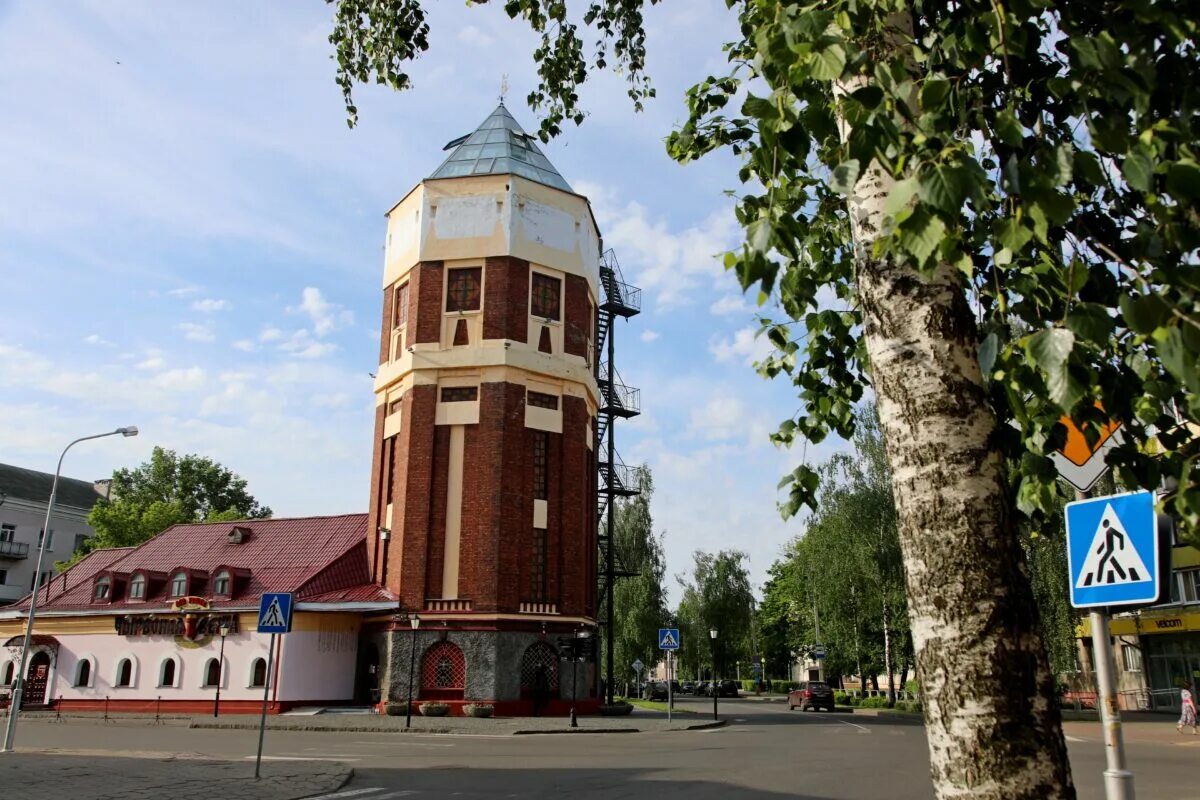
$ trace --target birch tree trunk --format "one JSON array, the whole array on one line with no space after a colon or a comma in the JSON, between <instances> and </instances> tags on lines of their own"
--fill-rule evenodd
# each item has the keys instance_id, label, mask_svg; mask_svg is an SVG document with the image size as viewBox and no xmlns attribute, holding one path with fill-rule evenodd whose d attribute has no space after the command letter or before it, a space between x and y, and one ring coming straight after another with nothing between
<instances>
[{"instance_id":1,"label":"birch tree trunk","mask_svg":"<svg viewBox=\"0 0 1200 800\"><path fill-rule=\"evenodd\" d=\"M884 662L888 683L888 707L894 706L896 698L895 693L894 671L891 658L889 612L886 595L882 604L882 617L884 644Z\"/></svg>"},{"instance_id":2,"label":"birch tree trunk","mask_svg":"<svg viewBox=\"0 0 1200 800\"><path fill-rule=\"evenodd\" d=\"M928 277L888 256L876 258L872 246L885 225L885 202L895 181L874 162L859 178L849 202L856 257L856 278L872 379L894 483L917 675L922 687L933 784L938 799L1035 800L1075 797L1054 689L1054 680L1038 628L1036 607L1009 502L1001 453L991 442L997 423L987 398L977 355L978 331L966 300L961 273L943 263ZM891 46L905 49L913 34L910 16L895 16ZM862 83L846 82L838 92L852 93Z\"/></svg>"}]
</instances>

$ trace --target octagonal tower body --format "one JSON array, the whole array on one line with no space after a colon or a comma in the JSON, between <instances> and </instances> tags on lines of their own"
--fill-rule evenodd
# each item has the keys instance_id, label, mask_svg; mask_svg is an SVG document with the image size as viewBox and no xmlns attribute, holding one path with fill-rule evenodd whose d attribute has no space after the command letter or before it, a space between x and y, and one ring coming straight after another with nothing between
<instances>
[{"instance_id":1,"label":"octagonal tower body","mask_svg":"<svg viewBox=\"0 0 1200 800\"><path fill-rule=\"evenodd\" d=\"M422 698L515 703L547 689L570 693L568 676L544 674L556 668L545 651L556 635L594 624L596 596L595 420L598 397L594 359L600 237L587 199L574 193L501 104L476 132L450 143L451 155L440 168L406 195L387 215L380 363L375 382L376 419L367 553L373 578L399 596L401 609L421 615L421 630L408 641L402 628L385 637L390 655L384 681L392 700L404 700L411 658ZM456 645L460 655L423 663L438 641ZM591 681L579 674L577 694L585 696ZM531 657L539 663L540 677L531 678Z\"/></svg>"}]
</instances>

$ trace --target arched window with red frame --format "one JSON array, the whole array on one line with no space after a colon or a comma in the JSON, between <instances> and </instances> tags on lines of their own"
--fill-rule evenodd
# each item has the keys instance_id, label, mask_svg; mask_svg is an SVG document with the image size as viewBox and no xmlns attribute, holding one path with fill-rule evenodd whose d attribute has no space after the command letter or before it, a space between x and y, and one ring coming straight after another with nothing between
<instances>
[{"instance_id":1,"label":"arched window with red frame","mask_svg":"<svg viewBox=\"0 0 1200 800\"><path fill-rule=\"evenodd\" d=\"M421 697L433 699L463 699L466 680L466 670L465 657L458 646L448 641L439 641L427 649L421 660Z\"/></svg>"}]
</instances>

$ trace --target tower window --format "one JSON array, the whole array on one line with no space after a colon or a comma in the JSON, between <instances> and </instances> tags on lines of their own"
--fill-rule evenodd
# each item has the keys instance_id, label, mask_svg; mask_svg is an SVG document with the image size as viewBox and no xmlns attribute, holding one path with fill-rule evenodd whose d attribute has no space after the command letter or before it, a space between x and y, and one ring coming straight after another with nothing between
<instances>
[{"instance_id":1,"label":"tower window","mask_svg":"<svg viewBox=\"0 0 1200 800\"><path fill-rule=\"evenodd\" d=\"M546 528L533 528L533 545L531 575L531 596L534 601L541 602L545 601L546 589Z\"/></svg>"},{"instance_id":2,"label":"tower window","mask_svg":"<svg viewBox=\"0 0 1200 800\"><path fill-rule=\"evenodd\" d=\"M446 387L441 389L440 398L442 402L461 402L476 401L478 398L478 387Z\"/></svg>"},{"instance_id":3,"label":"tower window","mask_svg":"<svg viewBox=\"0 0 1200 800\"><path fill-rule=\"evenodd\" d=\"M531 314L537 317L559 321L560 317L560 311L561 281L556 278L533 271L532 276L531 305Z\"/></svg>"},{"instance_id":4,"label":"tower window","mask_svg":"<svg viewBox=\"0 0 1200 800\"><path fill-rule=\"evenodd\" d=\"M396 288L394 296L393 315L393 328L401 328L405 327L408 321L409 289L409 285L406 281L405 283Z\"/></svg>"},{"instance_id":5,"label":"tower window","mask_svg":"<svg viewBox=\"0 0 1200 800\"><path fill-rule=\"evenodd\" d=\"M476 311L480 310L482 273L482 268L478 267L452 269L448 270L446 312Z\"/></svg>"},{"instance_id":6,"label":"tower window","mask_svg":"<svg viewBox=\"0 0 1200 800\"><path fill-rule=\"evenodd\" d=\"M557 410L559 406L559 401L557 396L531 390L527 392L527 405L553 410Z\"/></svg>"},{"instance_id":7,"label":"tower window","mask_svg":"<svg viewBox=\"0 0 1200 800\"><path fill-rule=\"evenodd\" d=\"M548 500L548 445L549 433L542 431L534 431L533 466L533 494L535 499Z\"/></svg>"}]
</instances>

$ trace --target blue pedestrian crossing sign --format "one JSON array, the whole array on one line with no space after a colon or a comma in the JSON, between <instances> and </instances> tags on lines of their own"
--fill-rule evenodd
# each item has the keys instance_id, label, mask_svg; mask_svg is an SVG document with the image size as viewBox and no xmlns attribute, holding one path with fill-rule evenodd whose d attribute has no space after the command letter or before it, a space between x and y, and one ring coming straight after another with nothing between
<instances>
[{"instance_id":1,"label":"blue pedestrian crossing sign","mask_svg":"<svg viewBox=\"0 0 1200 800\"><path fill-rule=\"evenodd\" d=\"M1145 491L1075 501L1066 505L1066 525L1071 605L1078 608L1148 604L1157 602L1160 594L1161 569L1159 540L1153 493Z\"/></svg>"},{"instance_id":2,"label":"blue pedestrian crossing sign","mask_svg":"<svg viewBox=\"0 0 1200 800\"><path fill-rule=\"evenodd\" d=\"M261 597L257 628L258 633L285 634L291 631L293 603L293 595L289 593L264 593Z\"/></svg>"},{"instance_id":3,"label":"blue pedestrian crossing sign","mask_svg":"<svg viewBox=\"0 0 1200 800\"><path fill-rule=\"evenodd\" d=\"M659 643L659 649L664 650L677 650L680 646L680 638L678 629L670 628L659 629L658 635Z\"/></svg>"}]
</instances>

